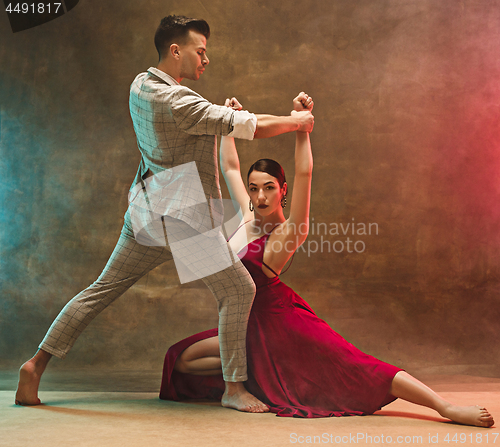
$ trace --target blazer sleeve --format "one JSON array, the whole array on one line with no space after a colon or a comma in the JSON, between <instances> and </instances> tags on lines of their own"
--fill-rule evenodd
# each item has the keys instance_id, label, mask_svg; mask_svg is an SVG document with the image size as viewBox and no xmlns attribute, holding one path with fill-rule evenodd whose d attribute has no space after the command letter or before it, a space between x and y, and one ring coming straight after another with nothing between
<instances>
[{"instance_id":1,"label":"blazer sleeve","mask_svg":"<svg viewBox=\"0 0 500 447\"><path fill-rule=\"evenodd\" d=\"M215 105L211 103L193 91L185 87L181 86L173 95L170 107L173 118L178 128L191 135L218 135L226 136L233 131L234 110L228 107Z\"/></svg>"}]
</instances>

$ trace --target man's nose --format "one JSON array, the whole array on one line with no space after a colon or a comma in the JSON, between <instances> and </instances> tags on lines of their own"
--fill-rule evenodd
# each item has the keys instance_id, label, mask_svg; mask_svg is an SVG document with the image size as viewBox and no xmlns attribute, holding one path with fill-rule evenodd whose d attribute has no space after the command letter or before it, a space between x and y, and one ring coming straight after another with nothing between
<instances>
[{"instance_id":1,"label":"man's nose","mask_svg":"<svg viewBox=\"0 0 500 447\"><path fill-rule=\"evenodd\" d=\"M204 58L203 63L202 61L203 65L207 65L209 64L209 60L207 56L205 54Z\"/></svg>"}]
</instances>

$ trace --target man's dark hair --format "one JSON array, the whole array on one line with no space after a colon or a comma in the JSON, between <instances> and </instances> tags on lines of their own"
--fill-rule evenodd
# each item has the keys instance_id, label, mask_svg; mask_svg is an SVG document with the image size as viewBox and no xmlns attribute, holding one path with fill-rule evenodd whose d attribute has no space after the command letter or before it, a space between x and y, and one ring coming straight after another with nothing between
<instances>
[{"instance_id":1,"label":"man's dark hair","mask_svg":"<svg viewBox=\"0 0 500 447\"><path fill-rule=\"evenodd\" d=\"M210 29L208 24L205 20L189 18L184 16L170 15L162 19L156 31L154 40L156 48L159 54L160 59L168 50L173 43L180 44L186 44L190 29L204 35L207 40L210 35Z\"/></svg>"}]
</instances>

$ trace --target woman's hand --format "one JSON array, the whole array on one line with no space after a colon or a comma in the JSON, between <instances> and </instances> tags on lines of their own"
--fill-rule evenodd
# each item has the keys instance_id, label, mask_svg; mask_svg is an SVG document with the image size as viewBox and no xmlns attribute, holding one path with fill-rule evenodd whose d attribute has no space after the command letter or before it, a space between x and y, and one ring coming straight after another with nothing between
<instances>
[{"instance_id":1,"label":"woman's hand","mask_svg":"<svg viewBox=\"0 0 500 447\"><path fill-rule=\"evenodd\" d=\"M227 98L224 105L227 107L232 108L232 109L237 111L242 110L242 106L239 102L235 97L231 98L232 99Z\"/></svg>"},{"instance_id":2,"label":"woman's hand","mask_svg":"<svg viewBox=\"0 0 500 447\"><path fill-rule=\"evenodd\" d=\"M308 96L305 92L301 92L293 101L293 107L295 111L305 111L303 110L312 111L313 109L314 103L311 97Z\"/></svg>"}]
</instances>

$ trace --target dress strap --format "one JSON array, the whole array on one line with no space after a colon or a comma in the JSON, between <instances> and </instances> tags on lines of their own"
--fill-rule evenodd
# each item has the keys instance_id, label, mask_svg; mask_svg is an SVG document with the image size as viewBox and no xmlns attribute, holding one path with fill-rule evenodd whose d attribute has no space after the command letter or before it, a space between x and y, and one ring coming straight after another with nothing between
<instances>
[{"instance_id":1,"label":"dress strap","mask_svg":"<svg viewBox=\"0 0 500 447\"><path fill-rule=\"evenodd\" d=\"M286 272L290 267L292 264L295 253L295 252L291 255L290 262L285 270L280 273L282 274L286 273Z\"/></svg>"},{"instance_id":2,"label":"dress strap","mask_svg":"<svg viewBox=\"0 0 500 447\"><path fill-rule=\"evenodd\" d=\"M295 251L290 258L291 259L289 264L286 269L279 274L277 273L269 266L262 260L262 265L263 265L267 268L274 274L275 274L277 278L280 274L284 274L290 267L293 261L293 258L295 254ZM265 242L264 249L265 251L265 245L267 245L267 241L272 232L280 225L278 223L268 234L268 236Z\"/></svg>"},{"instance_id":3,"label":"dress strap","mask_svg":"<svg viewBox=\"0 0 500 447\"><path fill-rule=\"evenodd\" d=\"M230 239L236 234L239 229L245 225L247 225L245 224L249 222L252 220L249 220L245 222L239 226L238 227L230 236L227 240L228 243Z\"/></svg>"},{"instance_id":4,"label":"dress strap","mask_svg":"<svg viewBox=\"0 0 500 447\"><path fill-rule=\"evenodd\" d=\"M269 266L263 261L262 260L262 265L263 265L271 271L274 275L279 276L279 274L277 273Z\"/></svg>"},{"instance_id":5,"label":"dress strap","mask_svg":"<svg viewBox=\"0 0 500 447\"><path fill-rule=\"evenodd\" d=\"M262 262L263 265L267 268L274 274L277 276L279 276L285 273L289 269L292 264L294 256L295 253L293 253L289 264L286 269L279 274L277 273L269 266L263 261Z\"/></svg>"}]
</instances>

